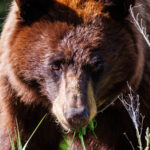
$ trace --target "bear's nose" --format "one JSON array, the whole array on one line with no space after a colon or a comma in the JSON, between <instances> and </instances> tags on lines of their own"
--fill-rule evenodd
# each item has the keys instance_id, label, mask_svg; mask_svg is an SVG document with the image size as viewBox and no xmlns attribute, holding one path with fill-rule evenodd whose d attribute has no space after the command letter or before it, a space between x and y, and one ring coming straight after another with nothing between
<instances>
[{"instance_id":1,"label":"bear's nose","mask_svg":"<svg viewBox=\"0 0 150 150\"><path fill-rule=\"evenodd\" d=\"M71 126L72 127L76 129L87 125L89 120L89 114L87 109L85 108L70 108L65 114L65 116L68 122Z\"/></svg>"}]
</instances>

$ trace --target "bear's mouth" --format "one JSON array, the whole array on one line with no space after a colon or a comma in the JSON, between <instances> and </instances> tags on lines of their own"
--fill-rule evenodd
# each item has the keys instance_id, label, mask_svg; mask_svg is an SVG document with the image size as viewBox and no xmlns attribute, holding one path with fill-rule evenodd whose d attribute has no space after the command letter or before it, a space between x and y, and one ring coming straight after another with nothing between
<instances>
[{"instance_id":1,"label":"bear's mouth","mask_svg":"<svg viewBox=\"0 0 150 150\"><path fill-rule=\"evenodd\" d=\"M90 116L87 109L85 108L73 108L69 109L65 114L64 112L63 119L62 117L57 119L59 120L59 121L61 125L64 129L68 131L72 131L76 130L77 131L82 127L87 127L90 121Z\"/></svg>"},{"instance_id":2,"label":"bear's mouth","mask_svg":"<svg viewBox=\"0 0 150 150\"><path fill-rule=\"evenodd\" d=\"M59 116L57 112L57 118L59 122L59 123L65 131L69 132L78 131L83 127L87 127L89 124L95 117L99 112L102 112L109 107L110 107L110 105L118 98L113 98L115 99L104 100L102 101L101 99L101 103L100 103L98 108L93 107L93 110L91 107L90 113L91 114L85 113L89 111L87 111L83 108L81 108L78 110L79 112L74 108L72 111L72 109L70 110L66 113L62 112ZM99 109L98 110L98 111L95 110ZM98 107L98 104L97 105Z\"/></svg>"},{"instance_id":3,"label":"bear's mouth","mask_svg":"<svg viewBox=\"0 0 150 150\"><path fill-rule=\"evenodd\" d=\"M69 123L63 122L60 123L63 128L66 132L75 132L73 131L79 132L80 128L85 127L87 127L89 125L89 121L86 125L79 127L78 128L76 124L75 126L77 127L72 127Z\"/></svg>"}]
</instances>

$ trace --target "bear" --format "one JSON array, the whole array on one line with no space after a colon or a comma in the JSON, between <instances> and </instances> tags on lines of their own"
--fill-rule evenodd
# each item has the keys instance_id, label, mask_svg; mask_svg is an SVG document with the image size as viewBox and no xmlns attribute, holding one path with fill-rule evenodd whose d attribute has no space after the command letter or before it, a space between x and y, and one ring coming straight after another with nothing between
<instances>
[{"instance_id":1,"label":"bear","mask_svg":"<svg viewBox=\"0 0 150 150\"><path fill-rule=\"evenodd\" d=\"M78 131L82 127L86 127L94 117L97 121L97 127L95 131L97 138L88 130L84 138L85 146L87 150L131 150L132 147L126 138L123 133L126 133L131 141L133 146L138 150L135 129L128 113L117 97L128 92L127 82L140 97L140 112L145 116L143 129L143 133L150 124L150 115L149 111L150 107L150 49L140 33L135 26L129 10L131 6L135 6L135 12L140 14L147 28L147 33L150 34L150 23L149 14L150 4L149 0L142 1L138 0L13 0L11 6L10 11L4 25L0 40L0 150L11 150L10 135L16 144L16 138L15 131L17 122L21 138L23 145L27 140L43 116L47 114L43 122L27 146L27 150L58 150L64 135L62 129L69 131L68 135L68 139L71 143L73 136L73 131ZM80 141L77 136L71 148L73 150L82 150L82 146ZM57 119L59 124L54 121Z\"/></svg>"}]
</instances>

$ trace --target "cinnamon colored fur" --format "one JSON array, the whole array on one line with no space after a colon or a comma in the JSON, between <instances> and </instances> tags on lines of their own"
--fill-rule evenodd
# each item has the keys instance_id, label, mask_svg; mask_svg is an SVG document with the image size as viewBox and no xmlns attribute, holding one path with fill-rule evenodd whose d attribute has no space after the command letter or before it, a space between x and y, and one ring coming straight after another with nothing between
<instances>
[{"instance_id":1,"label":"cinnamon colored fur","mask_svg":"<svg viewBox=\"0 0 150 150\"><path fill-rule=\"evenodd\" d=\"M47 113L47 116L29 144L26 150L49 150L47 149L57 150L60 142L63 138L62 127L66 130L77 130L82 126L86 126L95 116L98 124L95 132L98 138L97 140L89 130L84 138L85 144L87 150L131 150L132 148L130 144L123 134L125 132L133 143L135 149L138 149L135 131L130 117L117 98L122 93L126 94L128 90L127 82L140 97L141 113L145 116L143 133L150 124L150 50L143 38L136 28L129 13L129 6L132 5L136 6L141 5L135 8L135 13L139 13L143 19L144 23L147 28L147 33L150 34L150 21L149 16L150 4L149 0L144 1L139 0L51 0L14 0L11 7L2 32L0 40L0 150L11 150L11 146L9 138L9 132L15 142L16 139L14 130L16 127L16 119L20 130L21 139L24 144L27 140L43 116ZM80 141L77 136L71 150L81 150L82 148ZM75 114L77 110L81 110L85 110L79 116ZM70 143L72 140L72 131L68 136ZM55 123L57 117L59 125ZM96 112L101 111L101 113Z\"/></svg>"}]
</instances>

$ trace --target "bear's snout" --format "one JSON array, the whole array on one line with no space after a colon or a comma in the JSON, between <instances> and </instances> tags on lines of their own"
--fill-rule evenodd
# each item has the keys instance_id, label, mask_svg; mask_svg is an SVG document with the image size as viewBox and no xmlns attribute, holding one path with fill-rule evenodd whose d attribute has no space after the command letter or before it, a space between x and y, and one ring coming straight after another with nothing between
<instances>
[{"instance_id":1,"label":"bear's snout","mask_svg":"<svg viewBox=\"0 0 150 150\"><path fill-rule=\"evenodd\" d=\"M78 128L88 125L89 119L89 115L90 117L88 110L85 108L71 108L65 113L65 117L68 122L72 128L76 129L80 129Z\"/></svg>"}]
</instances>

